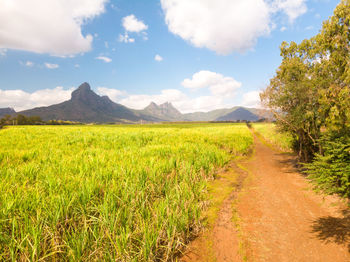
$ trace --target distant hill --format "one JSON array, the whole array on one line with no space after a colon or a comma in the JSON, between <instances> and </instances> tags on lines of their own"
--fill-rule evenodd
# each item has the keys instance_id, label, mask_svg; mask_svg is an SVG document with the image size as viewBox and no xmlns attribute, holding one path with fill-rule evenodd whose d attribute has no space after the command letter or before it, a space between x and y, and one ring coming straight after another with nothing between
<instances>
[{"instance_id":1,"label":"distant hill","mask_svg":"<svg viewBox=\"0 0 350 262\"><path fill-rule=\"evenodd\" d=\"M214 120L219 121L240 121L238 120L244 121L242 120L251 121L256 121L260 119L260 117L247 109L242 107L240 107L236 109L229 113L219 117L216 119Z\"/></svg>"},{"instance_id":2,"label":"distant hill","mask_svg":"<svg viewBox=\"0 0 350 262\"><path fill-rule=\"evenodd\" d=\"M0 118L4 117L6 115L12 115L16 113L16 111L12 108L0 108Z\"/></svg>"},{"instance_id":3,"label":"distant hill","mask_svg":"<svg viewBox=\"0 0 350 262\"><path fill-rule=\"evenodd\" d=\"M168 102L158 105L153 102L151 102L147 107L142 110L138 111L143 115L147 115L148 116L157 118L164 121L180 121L185 120L183 116L172 104Z\"/></svg>"},{"instance_id":4,"label":"distant hill","mask_svg":"<svg viewBox=\"0 0 350 262\"><path fill-rule=\"evenodd\" d=\"M122 105L113 102L106 96L100 96L93 92L89 84L84 82L79 88L72 92L71 99L62 103L46 107L40 107L19 112L21 114L28 116L39 116L44 120L65 120L83 122L116 122L124 120L134 121L138 121L143 118L139 115L135 114L133 111Z\"/></svg>"}]
</instances>

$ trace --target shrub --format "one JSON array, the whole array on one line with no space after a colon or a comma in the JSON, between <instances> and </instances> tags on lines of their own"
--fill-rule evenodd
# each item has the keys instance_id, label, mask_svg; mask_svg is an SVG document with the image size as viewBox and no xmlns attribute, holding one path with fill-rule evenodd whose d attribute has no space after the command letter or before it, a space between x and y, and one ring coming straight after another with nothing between
<instances>
[{"instance_id":1,"label":"shrub","mask_svg":"<svg viewBox=\"0 0 350 262\"><path fill-rule=\"evenodd\" d=\"M307 174L314 185L317 191L322 191L329 194L336 194L346 198L350 198L350 136L348 132L347 134L332 134L324 137L321 142L323 145L324 150L323 155L317 153L313 162L305 165Z\"/></svg>"}]
</instances>

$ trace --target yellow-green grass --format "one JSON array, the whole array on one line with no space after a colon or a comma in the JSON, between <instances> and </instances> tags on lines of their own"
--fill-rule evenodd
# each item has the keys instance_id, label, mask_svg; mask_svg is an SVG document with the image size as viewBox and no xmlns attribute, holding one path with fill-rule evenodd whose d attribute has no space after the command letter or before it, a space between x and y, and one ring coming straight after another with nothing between
<instances>
[{"instance_id":1,"label":"yellow-green grass","mask_svg":"<svg viewBox=\"0 0 350 262\"><path fill-rule=\"evenodd\" d=\"M201 214L207 195L207 181L213 178L216 168L224 166L233 156L247 153L252 144L252 136L244 124L196 124L164 125L132 126L31 126L10 127L0 130L0 260L56 260L91 261L102 260L135 261L169 260L181 249L188 239L201 225Z\"/></svg>"},{"instance_id":2,"label":"yellow-green grass","mask_svg":"<svg viewBox=\"0 0 350 262\"><path fill-rule=\"evenodd\" d=\"M286 133L279 132L277 129L275 124L271 123L254 123L253 126L254 130L258 132L265 140L269 142L276 147L284 151L292 151L293 138L290 134Z\"/></svg>"}]
</instances>

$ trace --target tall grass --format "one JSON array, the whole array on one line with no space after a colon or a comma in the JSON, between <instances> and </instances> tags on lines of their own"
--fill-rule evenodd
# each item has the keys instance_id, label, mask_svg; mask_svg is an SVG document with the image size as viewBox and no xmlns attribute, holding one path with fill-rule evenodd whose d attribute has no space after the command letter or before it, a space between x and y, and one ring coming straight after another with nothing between
<instances>
[{"instance_id":1,"label":"tall grass","mask_svg":"<svg viewBox=\"0 0 350 262\"><path fill-rule=\"evenodd\" d=\"M84 261L99 260L142 261L169 260L181 249L188 239L201 225L200 217L206 195L207 181L212 178L216 167L225 165L233 155L246 154L252 143L251 134L244 125L221 124L217 125L209 124L193 125L181 125L127 126L58 126L16 127L6 128L0 131L0 260L28 260L32 261L45 260L65 260Z\"/></svg>"},{"instance_id":2,"label":"tall grass","mask_svg":"<svg viewBox=\"0 0 350 262\"><path fill-rule=\"evenodd\" d=\"M286 151L291 152L293 147L293 138L290 134L286 133L279 132L277 129L275 124L271 123L253 123L253 128L269 142L280 149L284 151Z\"/></svg>"}]
</instances>

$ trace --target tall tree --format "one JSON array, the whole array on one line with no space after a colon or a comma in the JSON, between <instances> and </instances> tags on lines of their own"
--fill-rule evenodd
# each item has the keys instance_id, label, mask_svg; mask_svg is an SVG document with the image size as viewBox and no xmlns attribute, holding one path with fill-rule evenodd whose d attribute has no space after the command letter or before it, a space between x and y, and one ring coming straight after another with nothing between
<instances>
[{"instance_id":1,"label":"tall tree","mask_svg":"<svg viewBox=\"0 0 350 262\"><path fill-rule=\"evenodd\" d=\"M335 193L350 198L350 86L350 0L342 0L335 9L333 16L323 23L320 33L310 39L305 40L299 44L282 42L281 49L282 62L277 70L269 85L261 95L261 99L265 105L271 108L274 113L280 128L294 135L296 142L296 148L302 161L307 162L314 161L305 166L317 189L330 193Z\"/></svg>"}]
</instances>

